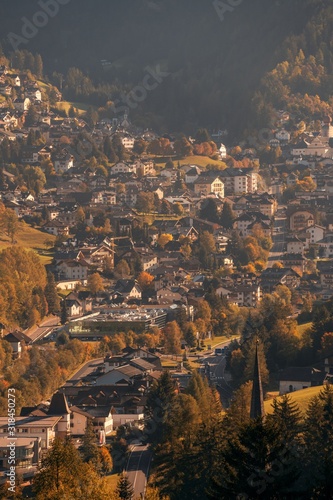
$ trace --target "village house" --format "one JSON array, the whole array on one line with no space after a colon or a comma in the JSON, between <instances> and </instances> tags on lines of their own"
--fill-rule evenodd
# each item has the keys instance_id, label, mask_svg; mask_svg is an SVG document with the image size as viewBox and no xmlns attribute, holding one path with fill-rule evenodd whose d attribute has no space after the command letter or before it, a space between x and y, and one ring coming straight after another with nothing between
<instances>
[{"instance_id":1,"label":"village house","mask_svg":"<svg viewBox=\"0 0 333 500\"><path fill-rule=\"evenodd\" d=\"M307 227L306 233L308 237L307 242L307 248L311 245L315 244L319 241L323 239L326 231L325 227L315 224L308 228Z\"/></svg>"},{"instance_id":2,"label":"village house","mask_svg":"<svg viewBox=\"0 0 333 500\"><path fill-rule=\"evenodd\" d=\"M245 193L253 193L257 191L258 187L258 177L257 173L252 170L254 169L248 169L228 168L222 171L221 171L219 175L225 185L225 195L237 195Z\"/></svg>"},{"instance_id":3,"label":"village house","mask_svg":"<svg viewBox=\"0 0 333 500\"><path fill-rule=\"evenodd\" d=\"M42 162L44 160L50 160L51 158L52 149L47 146L25 146L22 150L22 154L21 159L22 163L34 164Z\"/></svg>"},{"instance_id":4,"label":"village house","mask_svg":"<svg viewBox=\"0 0 333 500\"><path fill-rule=\"evenodd\" d=\"M299 270L302 272L304 272L306 266L307 260L303 255L303 253L286 253L281 257L281 261L283 262L285 268L290 268L294 269Z\"/></svg>"},{"instance_id":5,"label":"village house","mask_svg":"<svg viewBox=\"0 0 333 500\"><path fill-rule=\"evenodd\" d=\"M327 266L323 266L323 268L321 268L319 272L320 276L320 283L323 289L329 289L329 290L333 289L333 264L331 261Z\"/></svg>"},{"instance_id":6,"label":"village house","mask_svg":"<svg viewBox=\"0 0 333 500\"><path fill-rule=\"evenodd\" d=\"M279 374L279 394L281 395L315 386L322 386L326 375L326 373L318 369L310 367L292 367L282 370Z\"/></svg>"},{"instance_id":7,"label":"village house","mask_svg":"<svg viewBox=\"0 0 333 500\"><path fill-rule=\"evenodd\" d=\"M202 172L202 171L199 167L194 165L195 166L191 166L189 170L185 173L185 183L188 184L193 184L199 177Z\"/></svg>"},{"instance_id":8,"label":"village house","mask_svg":"<svg viewBox=\"0 0 333 500\"><path fill-rule=\"evenodd\" d=\"M218 176L214 178L215 177L206 176L205 174L201 174L194 182L194 191L196 194L209 195L210 193L214 193L218 195L222 198L224 198L224 184Z\"/></svg>"},{"instance_id":9,"label":"village house","mask_svg":"<svg viewBox=\"0 0 333 500\"><path fill-rule=\"evenodd\" d=\"M289 229L293 232L297 232L304 229L308 228L313 225L314 225L315 221L314 216L311 211L303 209L296 209L289 217Z\"/></svg>"},{"instance_id":10,"label":"village house","mask_svg":"<svg viewBox=\"0 0 333 500\"><path fill-rule=\"evenodd\" d=\"M31 106L31 102L29 98L27 97L23 97L25 98L18 98L13 101L13 103L15 110L22 112L28 111L29 107Z\"/></svg>"},{"instance_id":11,"label":"village house","mask_svg":"<svg viewBox=\"0 0 333 500\"><path fill-rule=\"evenodd\" d=\"M240 307L246 307L257 308L261 300L262 296L260 285L256 284L251 285L241 284L235 286L230 290L230 294L226 296L232 302L236 304ZM222 297L224 292L221 292Z\"/></svg>"},{"instance_id":12,"label":"village house","mask_svg":"<svg viewBox=\"0 0 333 500\"><path fill-rule=\"evenodd\" d=\"M125 300L134 299L141 300L142 296L142 292L141 288L136 280L130 279L119 279L116 283L112 292L112 297L115 298L121 297Z\"/></svg>"},{"instance_id":13,"label":"village house","mask_svg":"<svg viewBox=\"0 0 333 500\"><path fill-rule=\"evenodd\" d=\"M69 153L64 152L59 154L54 155L53 160L54 168L57 174L62 173L67 171L74 166L74 156Z\"/></svg>"},{"instance_id":14,"label":"village house","mask_svg":"<svg viewBox=\"0 0 333 500\"><path fill-rule=\"evenodd\" d=\"M22 350L23 346L26 346L31 344L31 339L27 335L22 332L18 330L14 330L6 335L3 339L4 340L10 344L13 350L13 353L19 357L20 357Z\"/></svg>"},{"instance_id":15,"label":"village house","mask_svg":"<svg viewBox=\"0 0 333 500\"><path fill-rule=\"evenodd\" d=\"M83 281L87 280L88 274L88 264L84 262L80 261L72 260L63 260L56 264L56 268L58 275L59 279L66 279L75 280L75 279Z\"/></svg>"},{"instance_id":16,"label":"village house","mask_svg":"<svg viewBox=\"0 0 333 500\"><path fill-rule=\"evenodd\" d=\"M299 254L303 255L304 249L304 243L298 237L294 236L295 237L288 238L287 243L287 251L288 253Z\"/></svg>"},{"instance_id":17,"label":"village house","mask_svg":"<svg viewBox=\"0 0 333 500\"><path fill-rule=\"evenodd\" d=\"M69 234L69 226L66 224L56 219L54 219L45 223L42 227L43 230L50 234L57 236L61 235L66 236L70 235Z\"/></svg>"},{"instance_id":18,"label":"village house","mask_svg":"<svg viewBox=\"0 0 333 500\"><path fill-rule=\"evenodd\" d=\"M292 269L288 268L266 268L262 273L260 278L261 286L263 293L272 293L278 285L284 285L291 289L294 288L298 288L300 284L300 277L298 273Z\"/></svg>"},{"instance_id":19,"label":"village house","mask_svg":"<svg viewBox=\"0 0 333 500\"><path fill-rule=\"evenodd\" d=\"M316 245L317 244L320 250L320 256L324 257L325 258L332 258L333 256L333 233L329 233L322 239L317 241Z\"/></svg>"},{"instance_id":20,"label":"village house","mask_svg":"<svg viewBox=\"0 0 333 500\"><path fill-rule=\"evenodd\" d=\"M110 176L114 175L128 173L136 174L136 165L123 162L119 162L109 168Z\"/></svg>"},{"instance_id":21,"label":"village house","mask_svg":"<svg viewBox=\"0 0 333 500\"><path fill-rule=\"evenodd\" d=\"M24 437L28 439L40 439L40 443L42 450L48 450L52 445L57 435L58 425L61 419L61 416L46 416L16 416L15 426L18 437ZM2 432L4 435L9 433L7 431L8 427L8 417L0 417L0 437Z\"/></svg>"}]
</instances>

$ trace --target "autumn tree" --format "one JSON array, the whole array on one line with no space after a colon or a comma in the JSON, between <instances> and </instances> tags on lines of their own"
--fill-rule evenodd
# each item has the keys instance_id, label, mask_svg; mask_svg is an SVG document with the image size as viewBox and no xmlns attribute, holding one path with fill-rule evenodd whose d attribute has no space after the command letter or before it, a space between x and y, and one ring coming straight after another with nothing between
<instances>
[{"instance_id":1,"label":"autumn tree","mask_svg":"<svg viewBox=\"0 0 333 500\"><path fill-rule=\"evenodd\" d=\"M166 244L173 240L173 236L171 234L163 233L158 237L157 241L158 245L162 247L163 249L166 245Z\"/></svg>"},{"instance_id":2,"label":"autumn tree","mask_svg":"<svg viewBox=\"0 0 333 500\"><path fill-rule=\"evenodd\" d=\"M174 142L174 149L177 154L181 157L184 157L189 156L193 154L193 147L191 143L185 138L187 137L182 137Z\"/></svg>"},{"instance_id":3,"label":"autumn tree","mask_svg":"<svg viewBox=\"0 0 333 500\"><path fill-rule=\"evenodd\" d=\"M134 143L133 150L133 152L140 155L144 153L146 151L147 147L147 142L146 142L142 139L136 139Z\"/></svg>"},{"instance_id":4,"label":"autumn tree","mask_svg":"<svg viewBox=\"0 0 333 500\"><path fill-rule=\"evenodd\" d=\"M0 254L0 295L3 299L0 302L0 317L4 318L6 324L17 324L26 328L31 321L31 311L36 310L41 318L46 314L47 305L45 300L44 291L46 284L46 273L45 268L42 264L38 255L32 251L28 251L18 246L15 246L4 249Z\"/></svg>"},{"instance_id":5,"label":"autumn tree","mask_svg":"<svg viewBox=\"0 0 333 500\"><path fill-rule=\"evenodd\" d=\"M20 227L18 218L15 211L11 209L8 208L3 211L0 212L0 226L11 240L12 245L14 243L15 237Z\"/></svg>"},{"instance_id":6,"label":"autumn tree","mask_svg":"<svg viewBox=\"0 0 333 500\"><path fill-rule=\"evenodd\" d=\"M28 189L30 191L34 194L38 195L44 187L46 183L46 178L44 173L40 167L34 167L28 165L23 172L23 178Z\"/></svg>"},{"instance_id":7,"label":"autumn tree","mask_svg":"<svg viewBox=\"0 0 333 500\"><path fill-rule=\"evenodd\" d=\"M101 478L97 472L91 464L83 463L77 450L70 440L61 440L57 438L52 447L43 459L41 467L34 479L33 491L37 500L51 500L69 498L76 500L82 499L89 500L103 500L108 497L111 500L115 500L115 496L105 478Z\"/></svg>"},{"instance_id":8,"label":"autumn tree","mask_svg":"<svg viewBox=\"0 0 333 500\"><path fill-rule=\"evenodd\" d=\"M100 474L106 475L111 472L113 467L113 463L112 458L108 449L104 446L98 448L98 470L102 473Z\"/></svg>"},{"instance_id":9,"label":"autumn tree","mask_svg":"<svg viewBox=\"0 0 333 500\"><path fill-rule=\"evenodd\" d=\"M164 344L166 354L171 354L176 355L181 353L181 343L182 333L176 321L168 322L165 327L163 332Z\"/></svg>"},{"instance_id":10,"label":"autumn tree","mask_svg":"<svg viewBox=\"0 0 333 500\"><path fill-rule=\"evenodd\" d=\"M195 324L192 322L190 322L185 325L184 334L184 339L189 347L195 347L197 342L197 336L196 334L197 330Z\"/></svg>"},{"instance_id":11,"label":"autumn tree","mask_svg":"<svg viewBox=\"0 0 333 500\"><path fill-rule=\"evenodd\" d=\"M142 191L138 193L136 205L136 209L140 212L144 213L148 213L154 211L155 204L154 193L150 192L144 192Z\"/></svg>"},{"instance_id":12,"label":"autumn tree","mask_svg":"<svg viewBox=\"0 0 333 500\"><path fill-rule=\"evenodd\" d=\"M94 295L98 295L96 294L104 289L104 285L103 280L99 273L95 272L97 273L90 274L88 277L87 282L87 287L90 292Z\"/></svg>"},{"instance_id":13,"label":"autumn tree","mask_svg":"<svg viewBox=\"0 0 333 500\"><path fill-rule=\"evenodd\" d=\"M197 305L195 316L196 320L201 319L205 324L206 331L208 329L209 329L211 321L211 309L207 301L204 300L199 302L198 307Z\"/></svg>"},{"instance_id":14,"label":"autumn tree","mask_svg":"<svg viewBox=\"0 0 333 500\"><path fill-rule=\"evenodd\" d=\"M122 278L129 276L131 273L130 267L129 266L126 260L123 259L119 261L114 270L116 275L120 276Z\"/></svg>"},{"instance_id":15,"label":"autumn tree","mask_svg":"<svg viewBox=\"0 0 333 500\"><path fill-rule=\"evenodd\" d=\"M213 235L207 231L204 231L200 234L199 239L196 243L197 253L201 263L206 268L212 267L213 262L212 258L212 254L216 252L216 243L215 239Z\"/></svg>"},{"instance_id":16,"label":"autumn tree","mask_svg":"<svg viewBox=\"0 0 333 500\"><path fill-rule=\"evenodd\" d=\"M154 279L154 276L153 276L148 273L144 271L141 271L137 277L137 281L139 285L142 290L145 290L149 288Z\"/></svg>"},{"instance_id":17,"label":"autumn tree","mask_svg":"<svg viewBox=\"0 0 333 500\"><path fill-rule=\"evenodd\" d=\"M243 380L245 381L252 380L254 371L255 357L256 348L258 348L258 352L260 365L261 378L263 385L268 383L269 374L266 363L266 357L263 343L261 342L257 343L257 339L254 336L246 342L244 350L245 364Z\"/></svg>"}]
</instances>

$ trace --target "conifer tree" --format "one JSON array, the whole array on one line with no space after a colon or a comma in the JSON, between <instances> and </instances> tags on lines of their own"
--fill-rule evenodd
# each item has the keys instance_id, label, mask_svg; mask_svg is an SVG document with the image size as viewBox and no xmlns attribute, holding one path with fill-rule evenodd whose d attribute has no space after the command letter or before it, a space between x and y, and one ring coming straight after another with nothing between
<instances>
[{"instance_id":1,"label":"conifer tree","mask_svg":"<svg viewBox=\"0 0 333 500\"><path fill-rule=\"evenodd\" d=\"M308 490L309 498L318 498L329 499L333 497L333 391L332 386L326 385L319 395L313 398L309 405L305 422L304 440L305 444L304 474Z\"/></svg>"},{"instance_id":2,"label":"conifer tree","mask_svg":"<svg viewBox=\"0 0 333 500\"><path fill-rule=\"evenodd\" d=\"M168 437L170 431L168 417L176 396L175 391L175 385L170 374L167 370L161 376L158 381L154 383L149 393L145 409L146 420L145 433L146 439L150 442L156 444L165 441Z\"/></svg>"},{"instance_id":3,"label":"conifer tree","mask_svg":"<svg viewBox=\"0 0 333 500\"><path fill-rule=\"evenodd\" d=\"M134 492L133 488L128 478L127 474L123 472L120 476L120 477L118 481L116 491L118 495L121 500L131 500L133 496Z\"/></svg>"},{"instance_id":4,"label":"conifer tree","mask_svg":"<svg viewBox=\"0 0 333 500\"><path fill-rule=\"evenodd\" d=\"M67 323L68 319L68 313L66 305L66 301L64 300L62 300L61 305L61 324L63 325Z\"/></svg>"},{"instance_id":5,"label":"conifer tree","mask_svg":"<svg viewBox=\"0 0 333 500\"><path fill-rule=\"evenodd\" d=\"M58 314L60 311L60 300L58 295L55 281L53 273L49 272L47 275L47 283L44 291L48 306L48 309L49 313L54 314Z\"/></svg>"},{"instance_id":6,"label":"conifer tree","mask_svg":"<svg viewBox=\"0 0 333 500\"><path fill-rule=\"evenodd\" d=\"M234 220L235 220L235 215L229 203L225 202L223 206L223 207L220 218L220 224L226 229L232 229Z\"/></svg>"},{"instance_id":7,"label":"conifer tree","mask_svg":"<svg viewBox=\"0 0 333 500\"><path fill-rule=\"evenodd\" d=\"M98 459L98 450L97 439L94 431L93 426L91 419L88 419L87 422L85 432L82 439L82 445L80 450L82 457L85 462L91 462L96 466Z\"/></svg>"}]
</instances>

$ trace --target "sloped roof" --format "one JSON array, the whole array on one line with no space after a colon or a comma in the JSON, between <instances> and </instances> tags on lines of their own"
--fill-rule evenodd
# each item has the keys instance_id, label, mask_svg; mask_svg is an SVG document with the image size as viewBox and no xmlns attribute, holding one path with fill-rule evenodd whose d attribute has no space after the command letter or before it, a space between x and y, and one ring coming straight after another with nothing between
<instances>
[{"instance_id":1,"label":"sloped roof","mask_svg":"<svg viewBox=\"0 0 333 500\"><path fill-rule=\"evenodd\" d=\"M323 382L325 377L325 373L320 370L310 367L290 367L283 370L279 373L279 381L300 381L319 382Z\"/></svg>"},{"instance_id":2,"label":"sloped roof","mask_svg":"<svg viewBox=\"0 0 333 500\"><path fill-rule=\"evenodd\" d=\"M52 396L52 397L48 413L48 415L62 415L69 414L70 412L67 401L66 397L63 393L57 392Z\"/></svg>"},{"instance_id":3,"label":"sloped roof","mask_svg":"<svg viewBox=\"0 0 333 500\"><path fill-rule=\"evenodd\" d=\"M22 332L18 330L13 330L15 331L11 332L4 337L4 341L5 340L8 342L17 343L15 342L20 342L24 341L28 345L31 341L30 337L29 337Z\"/></svg>"}]
</instances>

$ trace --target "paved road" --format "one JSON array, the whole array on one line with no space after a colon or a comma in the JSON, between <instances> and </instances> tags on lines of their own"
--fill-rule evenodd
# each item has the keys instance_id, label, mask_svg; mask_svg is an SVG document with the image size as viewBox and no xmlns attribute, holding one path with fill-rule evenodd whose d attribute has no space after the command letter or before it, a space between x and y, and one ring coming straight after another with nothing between
<instances>
[{"instance_id":1,"label":"paved road","mask_svg":"<svg viewBox=\"0 0 333 500\"><path fill-rule=\"evenodd\" d=\"M58 316L52 316L52 317L45 320L38 326L36 326L24 332L30 338L33 343L41 339L48 333L52 330L52 327L59 325L60 319Z\"/></svg>"},{"instance_id":2,"label":"paved road","mask_svg":"<svg viewBox=\"0 0 333 500\"><path fill-rule=\"evenodd\" d=\"M226 379L225 375L226 361L226 355L215 356L211 355L206 358L207 362L209 362L210 374L210 380L215 384L218 391L220 395L223 407L228 407L232 396L233 390Z\"/></svg>"},{"instance_id":3,"label":"paved road","mask_svg":"<svg viewBox=\"0 0 333 500\"><path fill-rule=\"evenodd\" d=\"M133 487L134 491L133 498L137 499L144 498L145 492L152 454L147 445L137 445L133 447L128 462L126 469L127 474L130 481Z\"/></svg>"},{"instance_id":4,"label":"paved road","mask_svg":"<svg viewBox=\"0 0 333 500\"><path fill-rule=\"evenodd\" d=\"M273 241L273 246L270 252L267 267L272 267L274 263L280 261L283 254L286 250L286 234L287 230L286 223L287 222L285 217L276 217L274 221L274 226L272 239Z\"/></svg>"}]
</instances>

